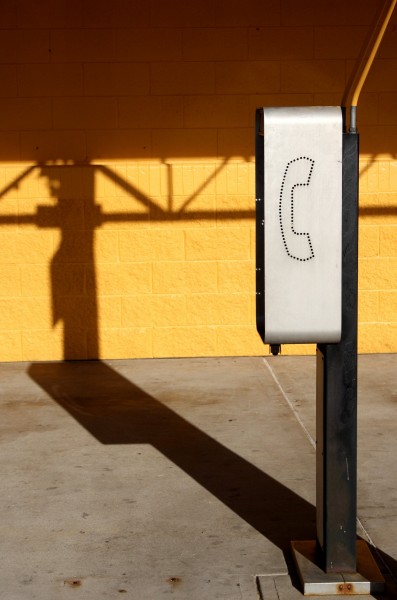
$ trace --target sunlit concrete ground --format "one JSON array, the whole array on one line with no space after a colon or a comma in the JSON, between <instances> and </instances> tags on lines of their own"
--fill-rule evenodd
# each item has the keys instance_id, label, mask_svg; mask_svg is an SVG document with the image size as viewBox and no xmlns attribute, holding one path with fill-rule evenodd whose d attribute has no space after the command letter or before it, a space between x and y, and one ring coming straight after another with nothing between
<instances>
[{"instance_id":1,"label":"sunlit concrete ground","mask_svg":"<svg viewBox=\"0 0 397 600\"><path fill-rule=\"evenodd\" d=\"M1 551L2 560L0 598L5 600L112 599L155 600L166 595L185 600L217 599L232 600L290 600L301 597L289 552L291 539L313 539L315 535L315 357L280 357L272 358L231 358L51 363L1 363ZM387 598L397 598L395 579L397 575L397 435L397 355L359 356L359 408L358 533L376 547L375 555L388 583Z\"/></svg>"}]
</instances>

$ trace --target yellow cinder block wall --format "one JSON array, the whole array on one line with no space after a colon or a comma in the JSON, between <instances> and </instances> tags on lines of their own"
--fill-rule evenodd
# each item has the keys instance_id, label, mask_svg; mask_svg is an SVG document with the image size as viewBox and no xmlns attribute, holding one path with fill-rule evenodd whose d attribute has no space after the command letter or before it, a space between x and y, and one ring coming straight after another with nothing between
<instances>
[{"instance_id":1,"label":"yellow cinder block wall","mask_svg":"<svg viewBox=\"0 0 397 600\"><path fill-rule=\"evenodd\" d=\"M254 249L254 113L257 106L339 104L347 79L380 2L296 0L167 0L86 0L66 2L62 0L13 0L0 4L0 360L34 360L267 354L255 330ZM361 139L359 351L363 352L397 352L397 39L395 14L361 96L358 117ZM283 352L312 353L313 346L286 347Z\"/></svg>"}]
</instances>

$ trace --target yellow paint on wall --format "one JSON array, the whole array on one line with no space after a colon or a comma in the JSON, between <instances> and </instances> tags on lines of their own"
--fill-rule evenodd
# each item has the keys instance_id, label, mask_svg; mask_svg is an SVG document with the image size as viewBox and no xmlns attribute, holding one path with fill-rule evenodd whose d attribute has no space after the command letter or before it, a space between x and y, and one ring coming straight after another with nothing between
<instances>
[{"instance_id":1,"label":"yellow paint on wall","mask_svg":"<svg viewBox=\"0 0 397 600\"><path fill-rule=\"evenodd\" d=\"M25 2L5 26L0 43L2 89L0 95L0 360L40 360L242 355L268 354L255 329L255 191L254 110L259 106L338 104L373 15L373 6L353 0L341 10L331 2L312 11L289 0L266 0L259 11L254 3L205 0L199 4L180 0L118 3L97 0L94 10L52 10L50 0L44 0L34 12ZM379 53L363 91L358 114L360 134L359 345L360 352L397 352L397 123L397 42L389 36ZM283 354L313 354L314 345L285 345ZM353 20L359 9L359 25Z\"/></svg>"}]
</instances>

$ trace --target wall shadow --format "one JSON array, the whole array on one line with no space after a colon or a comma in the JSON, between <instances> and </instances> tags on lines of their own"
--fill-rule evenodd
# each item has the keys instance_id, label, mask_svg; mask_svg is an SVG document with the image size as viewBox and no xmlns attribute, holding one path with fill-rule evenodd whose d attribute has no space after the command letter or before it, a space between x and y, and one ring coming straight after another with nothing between
<instances>
[{"instance_id":1,"label":"wall shadow","mask_svg":"<svg viewBox=\"0 0 397 600\"><path fill-rule=\"evenodd\" d=\"M359 216L366 217L380 217L378 218L397 216L397 206L383 206L379 207L375 206L365 206L359 208Z\"/></svg>"},{"instance_id":2,"label":"wall shadow","mask_svg":"<svg viewBox=\"0 0 397 600\"><path fill-rule=\"evenodd\" d=\"M0 215L0 226L18 226L34 225L39 229L55 229L61 233L61 240L49 265L51 293L52 326L63 325L63 355L64 360L97 359L100 355L97 272L95 260L95 231L107 224L133 224L142 222L161 223L181 221L247 220L254 219L255 210L194 210L194 201L228 164L228 159L224 159L221 164L216 166L211 174L198 185L197 189L187 197L178 209L173 206L172 164L168 166L168 204L165 208L131 182L106 165L92 165L88 163L49 164L41 163L31 166L0 190L0 200L13 190L17 189L27 182L34 171L46 181L51 196L54 200L54 206L37 204L36 214L20 212L15 215ZM131 210L105 212L96 199L95 178L99 173L123 195L131 198ZM131 255L131 262L140 261L140 255Z\"/></svg>"}]
</instances>

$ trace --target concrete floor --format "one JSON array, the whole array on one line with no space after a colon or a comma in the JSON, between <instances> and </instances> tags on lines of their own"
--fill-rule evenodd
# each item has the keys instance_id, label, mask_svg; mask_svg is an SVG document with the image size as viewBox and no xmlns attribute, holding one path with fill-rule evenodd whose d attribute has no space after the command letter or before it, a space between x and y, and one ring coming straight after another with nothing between
<instances>
[{"instance_id":1,"label":"concrete floor","mask_svg":"<svg viewBox=\"0 0 397 600\"><path fill-rule=\"evenodd\" d=\"M315 538L315 357L285 357L265 358L231 358L53 363L9 363L0 365L1 445L1 552L2 560L0 598L6 600L114 599L153 600L169 595L181 600L292 600L301 598L288 549L290 540ZM396 466L397 355L359 357L359 408L358 533L377 547L376 556L388 582L387 599L397 598L397 505Z\"/></svg>"}]
</instances>

